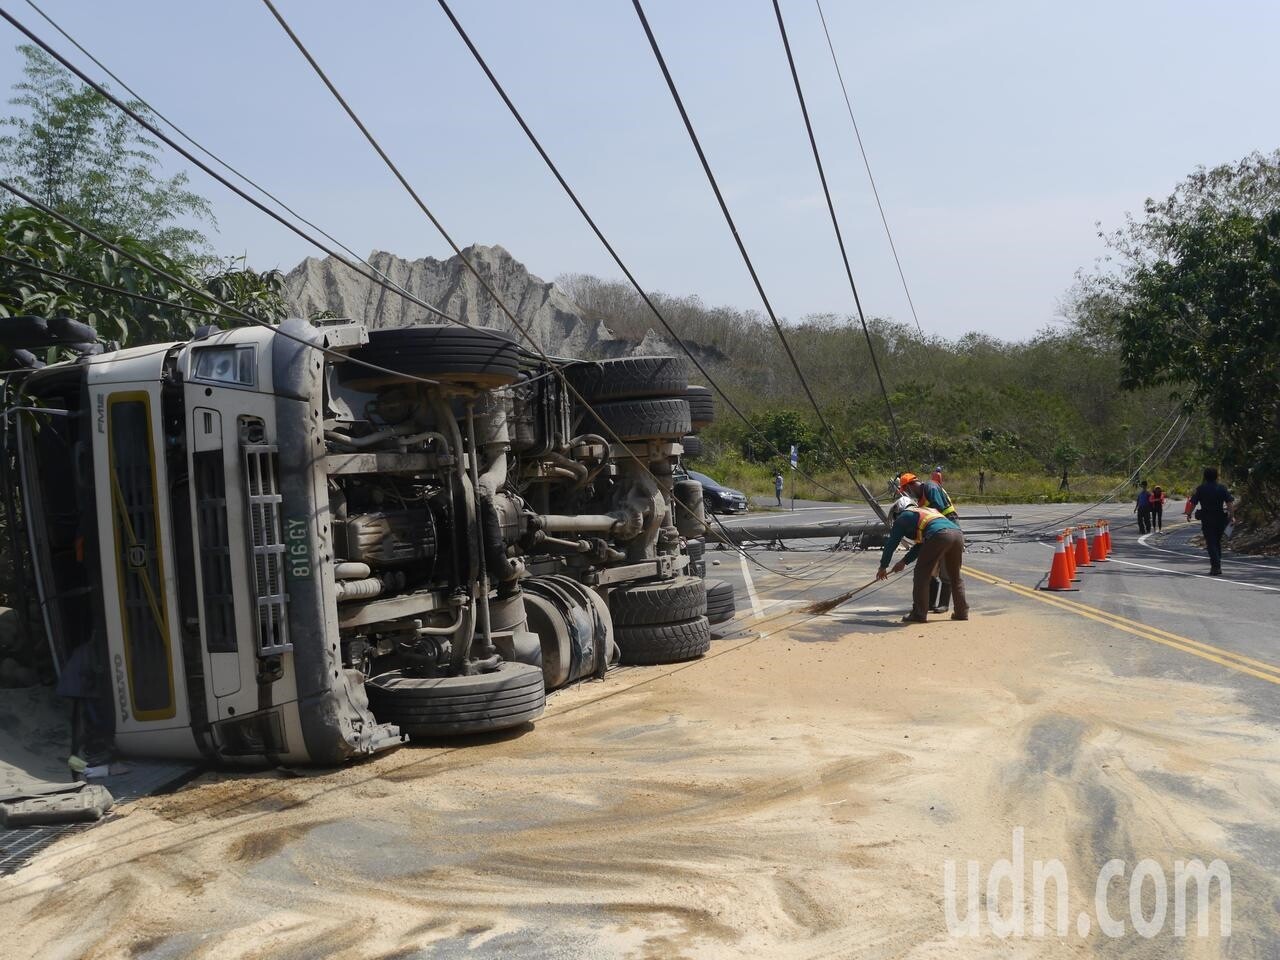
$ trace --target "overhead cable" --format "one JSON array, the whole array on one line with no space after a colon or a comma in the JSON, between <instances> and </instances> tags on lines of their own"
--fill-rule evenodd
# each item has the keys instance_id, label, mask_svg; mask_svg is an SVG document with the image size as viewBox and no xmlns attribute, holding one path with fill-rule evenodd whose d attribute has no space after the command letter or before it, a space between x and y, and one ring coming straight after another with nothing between
<instances>
[{"instance_id":1,"label":"overhead cable","mask_svg":"<svg viewBox=\"0 0 1280 960\"><path fill-rule=\"evenodd\" d=\"M0 16L48 54L95 92L203 172L247 202L326 254L377 285L421 307L429 313L447 322L462 325L498 339L506 339L499 332L480 327L472 327L422 299L345 259L333 249L253 196L202 161L100 83L94 80L5 10L0 7Z\"/></svg>"},{"instance_id":2,"label":"overhead cable","mask_svg":"<svg viewBox=\"0 0 1280 960\"><path fill-rule=\"evenodd\" d=\"M901 438L855 281L816 140L778 0L772 0L780 33L812 152L844 267L873 367L886 408L896 447L900 458L905 456Z\"/></svg>"},{"instance_id":3,"label":"overhead cable","mask_svg":"<svg viewBox=\"0 0 1280 960\"><path fill-rule=\"evenodd\" d=\"M0 15L88 86L135 122L159 138L186 159L233 192L330 255L341 261L329 248L252 197L204 164L73 64L1 7ZM189 292L212 301L233 315L255 324L271 328L286 338L314 346L234 307L104 238L89 228L64 215L7 181L0 180L0 186L42 211L129 260L176 284ZM592 407L564 377L561 366L547 355L486 282L475 274L524 338L557 375L568 392L589 412L594 413ZM472 326L401 290L347 264L379 285L422 306L450 323L506 340L498 332ZM316 347L323 353L374 371L429 385L437 385L437 381L405 373L353 358L324 347ZM774 570L730 542L730 547L761 568L790 580L806 579ZM623 448L645 473L650 473L647 466L602 422L601 429ZM706 531L722 542L726 541L707 525ZM460 258L469 265L469 261L459 252ZM439 228L453 246L452 240Z\"/></svg>"},{"instance_id":4,"label":"overhead cable","mask_svg":"<svg viewBox=\"0 0 1280 960\"><path fill-rule=\"evenodd\" d=\"M631 0L690 139L735 242L772 324L783 346L791 365L835 452L839 456L855 485L882 522L889 522L884 509L856 476L832 428L816 399L797 361L747 250L715 177L645 13L640 0Z\"/></svg>"},{"instance_id":5,"label":"overhead cable","mask_svg":"<svg viewBox=\"0 0 1280 960\"><path fill-rule=\"evenodd\" d=\"M821 4L821 0L815 0L835 69L861 156L892 254L898 271L905 296L918 332L924 334L921 326L883 205L858 125L853 113L850 99Z\"/></svg>"},{"instance_id":6,"label":"overhead cable","mask_svg":"<svg viewBox=\"0 0 1280 960\"><path fill-rule=\"evenodd\" d=\"M778 457L786 457L741 410L720 386L668 321L649 294L637 279L593 218L534 133L446 1L438 0L439 5L509 111L543 161L586 222L647 307L710 386L738 418ZM796 467L796 472L826 492L837 497L842 495Z\"/></svg>"},{"instance_id":7,"label":"overhead cable","mask_svg":"<svg viewBox=\"0 0 1280 960\"><path fill-rule=\"evenodd\" d=\"M483 277L432 211L329 77L309 50L270 0L262 1L309 65L415 203L516 329L521 334L543 361L554 368L563 386L587 412L594 414L592 406L564 376L557 363L549 357L488 281ZM652 474L647 465L605 424L597 417L603 432L626 450L628 454L645 473ZM771 572L786 577L790 575L773 570L735 546L736 551ZM880 512L880 506L872 501L874 509ZM710 525L703 527L710 532Z\"/></svg>"},{"instance_id":8,"label":"overhead cable","mask_svg":"<svg viewBox=\"0 0 1280 960\"><path fill-rule=\"evenodd\" d=\"M193 294L222 308L223 314L175 304L145 295L63 275L54 274L86 285L148 302L158 302L173 308L223 318L239 319L251 324L270 329L284 338L316 349L328 356L376 372L403 378L431 386L439 386L439 381L408 374L355 358L281 330L277 325L252 315L196 286L112 241L40 200L9 181L0 178L0 186L34 208L50 216L110 251ZM3 260L35 269L48 275L54 272L5 255Z\"/></svg>"}]
</instances>

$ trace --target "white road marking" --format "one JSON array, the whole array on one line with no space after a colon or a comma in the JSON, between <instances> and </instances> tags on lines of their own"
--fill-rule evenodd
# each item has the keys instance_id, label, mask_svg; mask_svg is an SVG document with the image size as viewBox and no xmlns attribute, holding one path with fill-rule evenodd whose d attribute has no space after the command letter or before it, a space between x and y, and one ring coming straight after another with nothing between
<instances>
[{"instance_id":1,"label":"white road marking","mask_svg":"<svg viewBox=\"0 0 1280 960\"><path fill-rule=\"evenodd\" d=\"M739 554L739 557L744 581L748 594L753 616L759 617L762 614L763 610L758 597L745 552Z\"/></svg>"},{"instance_id":2,"label":"white road marking","mask_svg":"<svg viewBox=\"0 0 1280 960\"><path fill-rule=\"evenodd\" d=\"M1218 582L1235 584L1253 588L1280 592L1280 587L1252 583L1230 579L1224 577L1193 573L1129 561L1112 556L1109 560L1114 562L1146 569L1209 580Z\"/></svg>"},{"instance_id":3,"label":"white road marking","mask_svg":"<svg viewBox=\"0 0 1280 960\"><path fill-rule=\"evenodd\" d=\"M1180 551L1154 545L1147 542L1147 538L1155 534L1149 533L1139 537L1137 542L1148 549L1167 553L1187 559L1198 560L1207 559L1207 554L1201 557ZM1230 559L1223 557L1220 562L1252 567L1280 572L1280 567L1263 562Z\"/></svg>"}]
</instances>

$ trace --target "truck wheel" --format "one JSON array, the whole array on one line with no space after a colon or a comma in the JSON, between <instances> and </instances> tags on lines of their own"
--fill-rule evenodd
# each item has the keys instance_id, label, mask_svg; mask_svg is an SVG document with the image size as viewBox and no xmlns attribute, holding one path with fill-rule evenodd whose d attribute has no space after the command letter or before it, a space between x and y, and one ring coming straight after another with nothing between
<instances>
[{"instance_id":1,"label":"truck wheel","mask_svg":"<svg viewBox=\"0 0 1280 960\"><path fill-rule=\"evenodd\" d=\"M594 408L600 423L624 442L654 439L665 439L676 440L689 433L691 426L688 406L684 400L679 398L624 401L598 404ZM612 439L606 431L606 438Z\"/></svg>"},{"instance_id":2,"label":"truck wheel","mask_svg":"<svg viewBox=\"0 0 1280 960\"><path fill-rule=\"evenodd\" d=\"M700 431L713 423L715 419L714 394L708 387L697 385L689 385L684 393L684 397L690 408L692 427L696 430Z\"/></svg>"},{"instance_id":3,"label":"truck wheel","mask_svg":"<svg viewBox=\"0 0 1280 960\"><path fill-rule=\"evenodd\" d=\"M690 435L681 438L680 442L683 448L683 455L686 457L695 458L701 456L704 450L703 443L700 437L694 435Z\"/></svg>"},{"instance_id":4,"label":"truck wheel","mask_svg":"<svg viewBox=\"0 0 1280 960\"><path fill-rule=\"evenodd\" d=\"M353 359L377 365L410 376L491 389L515 383L520 374L521 348L507 335L495 330L436 325L375 330L370 332L368 344L347 354ZM370 370L353 363L338 363L337 368L339 382L361 390L371 390L405 381L400 378Z\"/></svg>"},{"instance_id":5,"label":"truck wheel","mask_svg":"<svg viewBox=\"0 0 1280 960\"><path fill-rule=\"evenodd\" d=\"M504 662L493 672L465 676L428 678L406 676L399 669L375 676L364 683L371 709L379 722L396 724L413 739L455 736L507 729L533 720L542 714L545 706L545 689L542 669L525 663Z\"/></svg>"},{"instance_id":6,"label":"truck wheel","mask_svg":"<svg viewBox=\"0 0 1280 960\"><path fill-rule=\"evenodd\" d=\"M706 611L706 599L702 580L697 577L685 575L666 581L642 583L615 588L609 595L609 605L615 629L630 626L689 620L704 615Z\"/></svg>"},{"instance_id":7,"label":"truck wheel","mask_svg":"<svg viewBox=\"0 0 1280 960\"><path fill-rule=\"evenodd\" d=\"M685 393L687 386L686 366L676 357L644 356L580 363L567 366L564 371L566 378L587 402L654 397L679 397Z\"/></svg>"},{"instance_id":8,"label":"truck wheel","mask_svg":"<svg viewBox=\"0 0 1280 960\"><path fill-rule=\"evenodd\" d=\"M65 317L44 318L33 316L0 317L0 345L13 349L41 349L53 346L96 342L97 334L91 326Z\"/></svg>"},{"instance_id":9,"label":"truck wheel","mask_svg":"<svg viewBox=\"0 0 1280 960\"><path fill-rule=\"evenodd\" d=\"M621 659L623 664L646 665L672 663L700 657L708 651L711 639L709 623L705 615L681 622L621 627L617 629L617 638L621 651Z\"/></svg>"},{"instance_id":10,"label":"truck wheel","mask_svg":"<svg viewBox=\"0 0 1280 960\"><path fill-rule=\"evenodd\" d=\"M698 561L702 560L705 554L705 540L701 538L688 539L686 547L687 554L691 561Z\"/></svg>"},{"instance_id":11,"label":"truck wheel","mask_svg":"<svg viewBox=\"0 0 1280 960\"><path fill-rule=\"evenodd\" d=\"M717 624L725 622L733 618L736 612L734 589L731 583L721 580L705 580L706 590L707 616L710 623Z\"/></svg>"}]
</instances>

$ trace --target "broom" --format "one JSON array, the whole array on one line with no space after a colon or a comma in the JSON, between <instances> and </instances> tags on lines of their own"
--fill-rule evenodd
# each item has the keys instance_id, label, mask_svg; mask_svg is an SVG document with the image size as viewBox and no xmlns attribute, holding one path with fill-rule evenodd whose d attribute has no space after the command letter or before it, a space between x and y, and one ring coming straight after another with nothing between
<instances>
[{"instance_id":1,"label":"broom","mask_svg":"<svg viewBox=\"0 0 1280 960\"><path fill-rule=\"evenodd\" d=\"M802 608L804 613L813 616L825 614L840 606L862 591L874 585L878 581L874 579L865 584L827 599L816 601Z\"/></svg>"}]
</instances>

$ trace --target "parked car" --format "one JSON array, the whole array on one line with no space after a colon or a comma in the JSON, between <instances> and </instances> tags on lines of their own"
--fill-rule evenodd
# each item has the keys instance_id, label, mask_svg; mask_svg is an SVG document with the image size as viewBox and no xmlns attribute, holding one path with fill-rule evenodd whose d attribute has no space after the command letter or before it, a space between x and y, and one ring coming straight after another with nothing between
<instances>
[{"instance_id":1,"label":"parked car","mask_svg":"<svg viewBox=\"0 0 1280 960\"><path fill-rule=\"evenodd\" d=\"M742 513L748 511L748 501L746 495L740 491L722 485L707 475L694 471L688 471L688 476L702 484L704 501L707 511L715 513Z\"/></svg>"}]
</instances>

